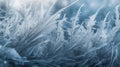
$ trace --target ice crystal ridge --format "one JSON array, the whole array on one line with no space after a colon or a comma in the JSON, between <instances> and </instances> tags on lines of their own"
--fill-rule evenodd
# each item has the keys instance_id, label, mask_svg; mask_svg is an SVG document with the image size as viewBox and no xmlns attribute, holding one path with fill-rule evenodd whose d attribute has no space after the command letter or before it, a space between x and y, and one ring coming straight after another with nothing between
<instances>
[{"instance_id":1,"label":"ice crystal ridge","mask_svg":"<svg viewBox=\"0 0 120 67\"><path fill-rule=\"evenodd\" d=\"M120 35L120 1L118 0L43 0L8 0L0 0L0 67L120 67Z\"/></svg>"}]
</instances>

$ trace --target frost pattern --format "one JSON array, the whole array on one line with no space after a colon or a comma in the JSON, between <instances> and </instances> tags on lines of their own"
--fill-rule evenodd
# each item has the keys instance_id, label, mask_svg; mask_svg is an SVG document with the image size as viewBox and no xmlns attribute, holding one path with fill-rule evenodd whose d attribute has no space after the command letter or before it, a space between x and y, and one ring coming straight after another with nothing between
<instances>
[{"instance_id":1,"label":"frost pattern","mask_svg":"<svg viewBox=\"0 0 120 67\"><path fill-rule=\"evenodd\" d=\"M29 67L119 67L120 65L120 53L119 55L120 47L120 4L119 6L120 2L119 0L115 0L115 4L113 0L108 0L110 4L114 5L112 6L103 4L99 6L99 3L98 6L92 2L98 3L96 1L100 2L98 1L100 0L93 0L93 2L78 0L74 1L74 0L67 1L67 0L63 1L63 2L59 0L50 0L52 1L46 0L44 2L41 0L30 0L22 1L13 0L9 1L5 0L0 0L0 53L0 67L24 67L22 66ZM95 8L90 8L93 7Z\"/></svg>"}]
</instances>

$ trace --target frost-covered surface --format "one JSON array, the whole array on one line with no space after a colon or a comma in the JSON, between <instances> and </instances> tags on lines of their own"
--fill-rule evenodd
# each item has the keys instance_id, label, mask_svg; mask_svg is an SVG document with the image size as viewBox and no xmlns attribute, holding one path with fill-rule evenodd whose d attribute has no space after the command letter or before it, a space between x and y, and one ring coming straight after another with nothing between
<instances>
[{"instance_id":1,"label":"frost-covered surface","mask_svg":"<svg viewBox=\"0 0 120 67\"><path fill-rule=\"evenodd\" d=\"M120 14L120 1L118 0L43 0L0 0L0 67L120 67Z\"/></svg>"}]
</instances>

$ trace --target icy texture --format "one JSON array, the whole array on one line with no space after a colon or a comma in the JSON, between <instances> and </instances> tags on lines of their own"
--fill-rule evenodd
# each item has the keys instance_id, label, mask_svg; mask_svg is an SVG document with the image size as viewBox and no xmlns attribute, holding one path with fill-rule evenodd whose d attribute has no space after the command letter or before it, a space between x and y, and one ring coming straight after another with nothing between
<instances>
[{"instance_id":1,"label":"icy texture","mask_svg":"<svg viewBox=\"0 0 120 67\"><path fill-rule=\"evenodd\" d=\"M54 67L119 67L120 65L120 12L120 1L118 0L43 0L8 0L0 0L0 67Z\"/></svg>"}]
</instances>

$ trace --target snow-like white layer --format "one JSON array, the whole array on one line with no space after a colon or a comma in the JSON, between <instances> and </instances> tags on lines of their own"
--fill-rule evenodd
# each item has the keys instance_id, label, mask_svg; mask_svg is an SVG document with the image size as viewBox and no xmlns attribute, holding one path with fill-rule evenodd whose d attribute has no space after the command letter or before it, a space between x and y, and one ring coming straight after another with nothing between
<instances>
[{"instance_id":1,"label":"snow-like white layer","mask_svg":"<svg viewBox=\"0 0 120 67\"><path fill-rule=\"evenodd\" d=\"M23 57L27 57L30 62L38 63L39 65L43 64L43 67L47 65L59 67L59 66L64 67L75 66L73 65L80 67L90 67L90 65L97 66L102 66L102 64L109 63L105 65L107 67L111 66L118 67L115 65L119 65L119 61L118 58L120 58L119 50L120 34L119 30L120 28L120 15L120 10L119 12L120 6L115 3L120 1L114 0L116 1L111 0L107 3L114 4L114 6L110 6L109 4L106 4L108 0L104 1L98 0L80 0L73 1L75 0L68 0L64 1L62 0L58 0L56 3L55 0L12 0L8 2L7 0L0 0L5 3L4 5L9 8L5 11L2 12L0 16L4 17L4 19L0 18L1 23L0 27L3 31L1 36L3 36L5 40L6 40L4 45L3 43L5 49L1 49L2 50L6 53L0 54L1 55L6 56L14 61L17 59L21 59L21 55ZM5 13L7 15L1 15ZM2 48L2 46L0 46L0 48ZM11 47L13 48L15 49L11 49ZM1 9L5 10L4 8Z\"/></svg>"}]
</instances>

